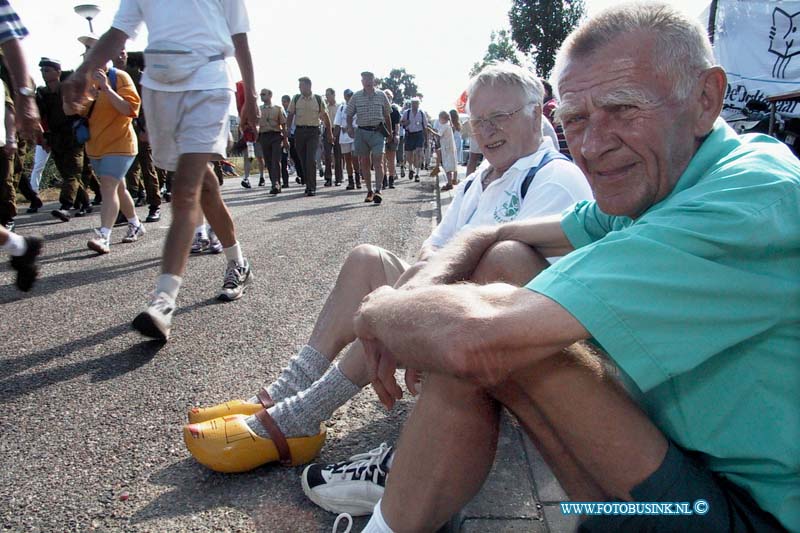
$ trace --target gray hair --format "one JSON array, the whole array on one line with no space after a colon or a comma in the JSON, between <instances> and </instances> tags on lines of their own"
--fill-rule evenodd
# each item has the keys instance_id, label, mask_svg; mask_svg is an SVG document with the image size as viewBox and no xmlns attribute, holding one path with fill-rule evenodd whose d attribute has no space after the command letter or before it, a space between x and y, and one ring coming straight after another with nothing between
<instances>
[{"instance_id":1,"label":"gray hair","mask_svg":"<svg viewBox=\"0 0 800 533\"><path fill-rule=\"evenodd\" d=\"M558 53L551 79L557 87L561 73L570 59L588 57L620 36L638 32L655 38L655 49L653 64L657 73L669 76L674 81L674 94L680 101L688 97L700 73L715 64L712 48L705 29L698 23L667 4L653 2L625 4L609 8L581 25L568 36Z\"/></svg>"},{"instance_id":2,"label":"gray hair","mask_svg":"<svg viewBox=\"0 0 800 533\"><path fill-rule=\"evenodd\" d=\"M539 106L543 103L544 88L540 80L530 71L521 67L508 62L491 62L469 81L467 88L467 107L474 91L479 87L492 86L500 84L519 88L528 98L532 102Z\"/></svg>"}]
</instances>

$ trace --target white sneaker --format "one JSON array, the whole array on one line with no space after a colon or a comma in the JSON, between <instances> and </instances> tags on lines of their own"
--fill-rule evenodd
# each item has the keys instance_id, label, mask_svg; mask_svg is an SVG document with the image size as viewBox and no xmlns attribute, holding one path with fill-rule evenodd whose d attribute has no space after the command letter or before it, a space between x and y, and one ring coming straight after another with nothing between
<instances>
[{"instance_id":1,"label":"white sneaker","mask_svg":"<svg viewBox=\"0 0 800 533\"><path fill-rule=\"evenodd\" d=\"M142 236L146 233L146 231L143 224L141 223L137 226L130 223L128 225L128 232L122 240L123 243L131 243L135 242Z\"/></svg>"},{"instance_id":2,"label":"white sneaker","mask_svg":"<svg viewBox=\"0 0 800 533\"><path fill-rule=\"evenodd\" d=\"M190 251L190 253L195 254L202 253L209 245L209 238L198 231L195 235Z\"/></svg>"},{"instance_id":3,"label":"white sneaker","mask_svg":"<svg viewBox=\"0 0 800 533\"><path fill-rule=\"evenodd\" d=\"M392 448L383 442L379 447L368 452L352 456L348 461L326 465L317 463L309 465L305 468L301 476L303 491L309 499L322 508L333 513L346 513L353 516L364 516L372 513L375 505L382 498L388 473L387 465L392 453Z\"/></svg>"},{"instance_id":4,"label":"white sneaker","mask_svg":"<svg viewBox=\"0 0 800 533\"><path fill-rule=\"evenodd\" d=\"M145 336L165 341L168 340L171 328L171 322L175 307L174 300L167 294L163 292L154 292L146 310L139 314L133 321L133 327Z\"/></svg>"},{"instance_id":5,"label":"white sneaker","mask_svg":"<svg viewBox=\"0 0 800 533\"><path fill-rule=\"evenodd\" d=\"M209 253L214 254L218 254L223 252L223 246L213 230L209 230L208 237L208 249Z\"/></svg>"},{"instance_id":6,"label":"white sneaker","mask_svg":"<svg viewBox=\"0 0 800 533\"><path fill-rule=\"evenodd\" d=\"M223 287L218 297L219 300L226 301L233 301L239 299L243 295L253 276L252 275L249 262L245 258L244 265L240 266L233 261L229 261L225 274Z\"/></svg>"},{"instance_id":7,"label":"white sneaker","mask_svg":"<svg viewBox=\"0 0 800 533\"><path fill-rule=\"evenodd\" d=\"M99 230L95 229L95 238L89 240L87 243L88 248L100 254L108 254L110 251L110 245L109 238L103 235Z\"/></svg>"}]
</instances>

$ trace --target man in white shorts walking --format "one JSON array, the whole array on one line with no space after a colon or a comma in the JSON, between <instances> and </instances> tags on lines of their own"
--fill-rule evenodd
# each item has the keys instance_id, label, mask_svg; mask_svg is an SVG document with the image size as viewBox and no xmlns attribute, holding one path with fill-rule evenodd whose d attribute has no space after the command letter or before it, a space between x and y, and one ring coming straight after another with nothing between
<instances>
[{"instance_id":1,"label":"man in white shorts walking","mask_svg":"<svg viewBox=\"0 0 800 533\"><path fill-rule=\"evenodd\" d=\"M143 100L155 165L175 172L172 188L173 219L164 247L161 273L148 306L133 322L134 328L149 337L165 340L169 337L175 302L186 266L196 221L203 212L222 243L228 263L219 299L228 301L240 298L251 279L250 265L243 255L235 234L233 220L222 199L218 182L208 162L224 157L228 136L228 111L232 95L232 82L224 58L235 54L245 88L245 102L241 112L241 127L257 129L258 109L251 57L247 37L249 22L244 0L177 0L166 2L151 0L121 0L120 7L110 28L90 51L65 88L65 102L78 106L85 100L88 74L118 54L127 39L136 37L142 22L147 25L149 44L145 54L148 67L142 76Z\"/></svg>"}]
</instances>

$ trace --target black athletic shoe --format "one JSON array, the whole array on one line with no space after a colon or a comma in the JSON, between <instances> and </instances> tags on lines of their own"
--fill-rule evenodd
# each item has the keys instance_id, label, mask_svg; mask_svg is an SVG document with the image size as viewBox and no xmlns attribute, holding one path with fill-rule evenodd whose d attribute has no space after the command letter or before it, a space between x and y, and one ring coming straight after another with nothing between
<instances>
[{"instance_id":1,"label":"black athletic shoe","mask_svg":"<svg viewBox=\"0 0 800 533\"><path fill-rule=\"evenodd\" d=\"M381 204L382 200L381 194L379 192L375 192L373 196L373 203L378 205Z\"/></svg>"},{"instance_id":2,"label":"black athletic shoe","mask_svg":"<svg viewBox=\"0 0 800 533\"><path fill-rule=\"evenodd\" d=\"M39 208L43 207L43 203L41 200L37 195L31 202L31 206L27 209L27 213L31 214L33 213L37 213Z\"/></svg>"},{"instance_id":3,"label":"black athletic shoe","mask_svg":"<svg viewBox=\"0 0 800 533\"><path fill-rule=\"evenodd\" d=\"M119 212L115 222L114 225L116 226L123 225L127 225L128 223L127 219L123 213Z\"/></svg>"},{"instance_id":4,"label":"black athletic shoe","mask_svg":"<svg viewBox=\"0 0 800 533\"><path fill-rule=\"evenodd\" d=\"M15 221L12 219L10 219L3 223L4 228L10 232L11 232L15 229L16 225Z\"/></svg>"},{"instance_id":5,"label":"black athletic shoe","mask_svg":"<svg viewBox=\"0 0 800 533\"><path fill-rule=\"evenodd\" d=\"M244 178L241 182L241 186L246 189L250 189L251 188L251 184L250 183L249 178Z\"/></svg>"},{"instance_id":6,"label":"black athletic shoe","mask_svg":"<svg viewBox=\"0 0 800 533\"><path fill-rule=\"evenodd\" d=\"M63 222L67 222L71 219L71 215L66 208L62 207L62 208L52 211L51 214L53 217L57 218Z\"/></svg>"},{"instance_id":7,"label":"black athletic shoe","mask_svg":"<svg viewBox=\"0 0 800 533\"><path fill-rule=\"evenodd\" d=\"M152 206L149 208L149 212L145 220L145 222L151 223L160 221L161 217L160 212L160 208L156 206Z\"/></svg>"},{"instance_id":8,"label":"black athletic shoe","mask_svg":"<svg viewBox=\"0 0 800 533\"><path fill-rule=\"evenodd\" d=\"M261 177L259 181L258 186L261 187L265 186L266 182L264 177Z\"/></svg>"},{"instance_id":9,"label":"black athletic shoe","mask_svg":"<svg viewBox=\"0 0 800 533\"><path fill-rule=\"evenodd\" d=\"M21 256L11 257L11 265L13 269L17 271L17 275L16 284L19 290L26 292L31 289L38 275L38 266L35 259L40 255L42 247L42 239L38 237L25 237L27 248L26 252Z\"/></svg>"}]
</instances>

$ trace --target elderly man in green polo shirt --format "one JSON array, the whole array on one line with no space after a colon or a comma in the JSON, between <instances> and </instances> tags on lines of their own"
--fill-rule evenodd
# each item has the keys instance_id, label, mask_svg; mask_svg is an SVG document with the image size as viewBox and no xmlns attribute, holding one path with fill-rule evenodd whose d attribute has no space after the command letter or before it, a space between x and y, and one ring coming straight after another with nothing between
<instances>
[{"instance_id":1,"label":"elderly man in green polo shirt","mask_svg":"<svg viewBox=\"0 0 800 533\"><path fill-rule=\"evenodd\" d=\"M443 249L410 283L398 289L383 287L367 296L356 319L356 332L374 359L373 377L382 387L393 387L395 364L428 372L420 397L399 441L383 495L365 531L433 531L477 493L492 466L501 404L516 415L574 502L689 502L689 514L645 517L645 506L616 506L621 515L588 517L581 529L606 531L800 531L800 197L800 163L781 142L759 135L740 137L719 118L727 77L715 61L704 28L664 4L619 5L586 21L564 42L553 75L563 103L559 111L571 152L591 183L596 201L580 203L557 219L515 222L472 232ZM531 255L566 257L541 272L524 289L502 284L479 286L464 283L487 250L498 244L517 249L518 260L534 261ZM597 351L574 345L592 338Z\"/></svg>"}]
</instances>

